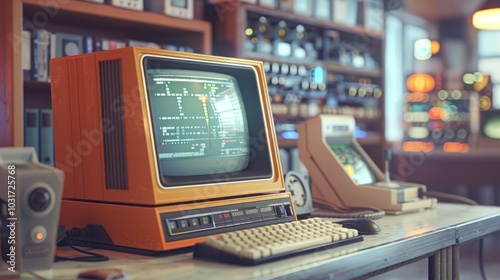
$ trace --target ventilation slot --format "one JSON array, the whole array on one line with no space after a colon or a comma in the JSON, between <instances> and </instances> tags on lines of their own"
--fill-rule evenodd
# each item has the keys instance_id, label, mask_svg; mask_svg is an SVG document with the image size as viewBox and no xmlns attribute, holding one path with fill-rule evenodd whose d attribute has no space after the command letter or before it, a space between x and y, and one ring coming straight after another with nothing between
<instances>
[{"instance_id":1,"label":"ventilation slot","mask_svg":"<svg viewBox=\"0 0 500 280\"><path fill-rule=\"evenodd\" d=\"M105 154L105 163L106 189L117 189L124 190L128 189L127 182L125 142L125 131L123 117L123 102L121 70L121 60L100 61L100 86L101 92L103 125L106 129L102 128Z\"/></svg>"}]
</instances>

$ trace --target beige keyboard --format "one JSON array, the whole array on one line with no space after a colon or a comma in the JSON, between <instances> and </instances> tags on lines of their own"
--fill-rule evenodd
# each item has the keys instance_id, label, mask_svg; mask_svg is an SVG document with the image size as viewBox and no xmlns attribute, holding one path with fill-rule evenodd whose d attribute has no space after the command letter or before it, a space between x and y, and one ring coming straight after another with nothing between
<instances>
[{"instance_id":1,"label":"beige keyboard","mask_svg":"<svg viewBox=\"0 0 500 280\"><path fill-rule=\"evenodd\" d=\"M279 259L312 250L317 250L321 248L330 248L364 240L362 236L358 236L358 231L354 229L343 228L341 225L320 219L322 218L312 218L304 220L283 223L229 232L216 235L208 236L205 242L197 245L194 254L194 258L206 258L218 261L247 265L252 265Z\"/></svg>"}]
</instances>

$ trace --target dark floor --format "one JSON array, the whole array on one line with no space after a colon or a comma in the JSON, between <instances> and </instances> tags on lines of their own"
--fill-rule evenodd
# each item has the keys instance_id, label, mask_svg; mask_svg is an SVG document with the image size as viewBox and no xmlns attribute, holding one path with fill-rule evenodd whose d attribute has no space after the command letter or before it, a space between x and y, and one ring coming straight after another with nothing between
<instances>
[{"instance_id":1,"label":"dark floor","mask_svg":"<svg viewBox=\"0 0 500 280\"><path fill-rule=\"evenodd\" d=\"M479 260L479 241L473 241L463 244L460 248L460 280L472 280L481 279ZM483 256L485 273L488 280L493 280L500 279L500 250L500 233L495 233L484 238L484 252ZM428 279L427 275L428 271L427 264L427 260L425 259L380 275L368 279L371 280L397 280L401 279L408 280L413 280Z\"/></svg>"}]
</instances>

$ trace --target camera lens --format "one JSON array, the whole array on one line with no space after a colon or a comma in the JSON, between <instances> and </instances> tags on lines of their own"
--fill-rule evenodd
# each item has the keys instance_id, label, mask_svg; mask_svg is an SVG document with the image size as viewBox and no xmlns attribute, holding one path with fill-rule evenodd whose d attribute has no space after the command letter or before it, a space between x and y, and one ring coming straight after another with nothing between
<instances>
[{"instance_id":1,"label":"camera lens","mask_svg":"<svg viewBox=\"0 0 500 280\"><path fill-rule=\"evenodd\" d=\"M49 207L51 199L50 193L45 189L43 188L37 188L31 192L28 199L29 205L34 211L41 212L45 210Z\"/></svg>"}]
</instances>

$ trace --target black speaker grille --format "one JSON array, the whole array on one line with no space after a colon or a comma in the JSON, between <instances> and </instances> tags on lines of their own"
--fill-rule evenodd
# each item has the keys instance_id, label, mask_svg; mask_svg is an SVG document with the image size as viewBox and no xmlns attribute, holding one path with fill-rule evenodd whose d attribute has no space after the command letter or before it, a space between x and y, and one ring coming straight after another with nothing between
<instances>
[{"instance_id":1,"label":"black speaker grille","mask_svg":"<svg viewBox=\"0 0 500 280\"><path fill-rule=\"evenodd\" d=\"M106 189L128 190L127 179L125 144L124 110L122 86L121 60L108 60L100 62L100 82L102 109L102 124L105 165Z\"/></svg>"}]
</instances>

